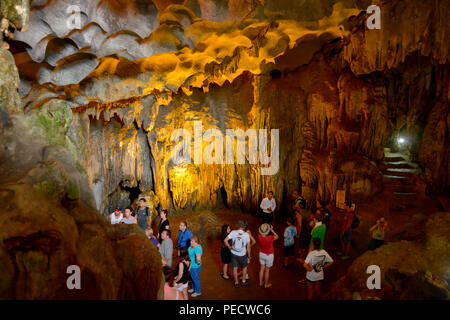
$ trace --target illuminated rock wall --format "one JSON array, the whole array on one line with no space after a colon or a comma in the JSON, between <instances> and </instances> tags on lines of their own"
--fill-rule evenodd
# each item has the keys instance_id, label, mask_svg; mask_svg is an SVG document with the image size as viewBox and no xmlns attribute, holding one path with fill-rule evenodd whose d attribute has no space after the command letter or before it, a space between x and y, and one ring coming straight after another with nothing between
<instances>
[{"instance_id":1,"label":"illuminated rock wall","mask_svg":"<svg viewBox=\"0 0 450 320\"><path fill-rule=\"evenodd\" d=\"M96 1L55 0L31 2L28 32L15 31L12 45L21 77L19 93L26 111L40 109L50 100L64 100L74 114L67 133L76 159L86 172L98 209L105 213L118 203L125 203L129 193L124 188L139 188L144 193L154 190L164 208L179 209L211 208L221 204L221 188L225 189L228 205L246 210L255 210L267 190L274 190L279 203L291 190L300 188L311 204L318 197L324 200L335 200L337 189L345 189L353 199L371 197L383 187L375 162L383 159L383 148L401 131L408 136L410 150L422 165L430 192L443 192L449 186L448 107L450 26L445 20L450 11L449 2L397 1L284 1L204 0L136 2L132 1ZM180 167L171 163L171 152L176 144L171 139L172 132L179 128L189 129L192 137L194 121L201 121L204 129L219 129L224 135L226 129L280 129L280 168L275 176L262 176L260 165L199 164ZM381 30L368 30L366 24L367 15L363 12L371 3L381 7ZM69 4L80 8L79 20L62 14Z\"/></svg>"}]
</instances>

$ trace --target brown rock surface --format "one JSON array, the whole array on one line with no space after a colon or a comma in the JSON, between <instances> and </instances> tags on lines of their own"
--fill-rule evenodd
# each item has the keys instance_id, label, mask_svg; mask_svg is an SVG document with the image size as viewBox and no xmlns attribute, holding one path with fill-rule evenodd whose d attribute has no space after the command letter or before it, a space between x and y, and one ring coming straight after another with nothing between
<instances>
[{"instance_id":1,"label":"brown rock surface","mask_svg":"<svg viewBox=\"0 0 450 320\"><path fill-rule=\"evenodd\" d=\"M0 127L0 139L2 143L0 175L1 179L0 194L1 209L0 214L0 299L123 299L130 298L153 299L162 298L161 286L162 282L161 261L157 251L136 226L122 226L120 237L114 235L114 227L94 209L92 192L80 167L76 165L76 150L69 151L71 145L67 140L66 133L64 108L54 109L45 108L40 112L26 116L9 105L17 102L16 98L2 100L0 119L5 126ZM72 265L78 265L81 270L81 290L68 290L66 283L68 277L67 268ZM17 80L4 74L0 83L0 92L8 97L17 92ZM13 65L12 56L0 48L1 66ZM129 260L138 262L139 269Z\"/></svg>"},{"instance_id":2,"label":"brown rock surface","mask_svg":"<svg viewBox=\"0 0 450 320\"><path fill-rule=\"evenodd\" d=\"M348 269L347 274L335 283L330 290L329 299L345 299L345 295L352 292L359 292L363 299L372 299L376 297L383 299L448 299L448 283L450 276L447 266L450 261L449 231L450 221L450 216L448 212L438 212L429 217L425 226L426 234L423 240L391 242L373 251L367 251L355 260ZM376 265L381 268L381 290L369 290L366 285L366 281L369 276L366 272L367 266ZM427 278L426 273L440 277L446 283L443 288L440 283Z\"/></svg>"}]
</instances>

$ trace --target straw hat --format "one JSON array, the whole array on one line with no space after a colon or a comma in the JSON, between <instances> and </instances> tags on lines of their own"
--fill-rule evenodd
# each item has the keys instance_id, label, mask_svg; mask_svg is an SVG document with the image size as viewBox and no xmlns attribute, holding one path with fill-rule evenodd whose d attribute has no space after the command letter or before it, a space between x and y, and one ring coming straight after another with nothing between
<instances>
[{"instance_id":1,"label":"straw hat","mask_svg":"<svg viewBox=\"0 0 450 320\"><path fill-rule=\"evenodd\" d=\"M271 230L271 228L269 224L265 223L263 224L259 227L259 233L263 236L265 236L269 234Z\"/></svg>"}]
</instances>

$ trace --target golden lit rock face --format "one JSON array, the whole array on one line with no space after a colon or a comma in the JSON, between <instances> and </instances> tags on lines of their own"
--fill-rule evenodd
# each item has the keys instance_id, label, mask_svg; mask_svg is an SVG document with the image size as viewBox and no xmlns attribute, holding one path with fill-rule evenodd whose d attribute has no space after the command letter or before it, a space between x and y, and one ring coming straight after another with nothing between
<instances>
[{"instance_id":1,"label":"golden lit rock face","mask_svg":"<svg viewBox=\"0 0 450 320\"><path fill-rule=\"evenodd\" d=\"M221 189L225 190L228 205L253 211L266 191L273 190L280 203L288 191L302 187L306 198L312 202L317 198L334 201L337 189L344 188L360 199L378 192L379 176L372 161L383 159L383 148L401 132L408 134L411 149L425 169L425 178L432 190L441 191L448 186L448 147L444 147L448 139L449 25L446 21L450 8L447 1L375 1L381 8L381 30L370 30L365 26L367 15L362 12L373 2L314 0L294 1L254 0L228 0L92 1L80 3L80 28L74 28L56 14L72 1L32 2L29 31L14 33L16 44L27 43L27 49L14 48L15 58L21 77L20 93L24 110L46 110L46 102L64 100L73 110L73 119L67 133L77 161L84 169L94 193L97 208L105 213L119 203L127 203L132 188L139 188L141 193L155 192L163 208L184 209L212 208L220 205ZM224 135L226 129L280 129L280 168L275 176L262 176L260 165L200 164L179 168L171 161L171 152L177 143L170 139L174 129L185 128L193 135L193 121L202 121L204 130L219 129ZM210 142L203 141L203 148L207 148Z\"/></svg>"}]
</instances>

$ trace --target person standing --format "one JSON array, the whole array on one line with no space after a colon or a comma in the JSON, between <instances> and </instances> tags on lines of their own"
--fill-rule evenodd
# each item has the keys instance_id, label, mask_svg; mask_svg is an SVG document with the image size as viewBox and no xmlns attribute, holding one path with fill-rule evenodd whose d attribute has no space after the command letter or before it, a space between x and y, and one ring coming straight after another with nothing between
<instances>
[{"instance_id":1,"label":"person standing","mask_svg":"<svg viewBox=\"0 0 450 320\"><path fill-rule=\"evenodd\" d=\"M324 279L324 274L323 270L329 267L333 262L333 260L325 250L321 249L321 240L318 238L314 238L312 242L313 242L313 249L307 256L305 260L298 258L297 260L301 262L307 271L306 277L307 283L308 296L308 300L319 299L320 297L320 284Z\"/></svg>"},{"instance_id":2,"label":"person standing","mask_svg":"<svg viewBox=\"0 0 450 320\"><path fill-rule=\"evenodd\" d=\"M300 204L300 209L297 214L296 216L297 222L297 229L299 241L299 254L306 257L306 253L309 248L310 242L310 237L311 233L309 227L309 214L305 208L303 204ZM300 223L300 228L299 226Z\"/></svg>"},{"instance_id":3,"label":"person standing","mask_svg":"<svg viewBox=\"0 0 450 320\"><path fill-rule=\"evenodd\" d=\"M274 258L274 251L273 242L279 238L275 232L272 226L267 223L263 223L259 228L258 240L260 246L259 259L260 263L259 282L259 286L262 288L269 288L273 285L269 281L270 268L273 266Z\"/></svg>"},{"instance_id":4,"label":"person standing","mask_svg":"<svg viewBox=\"0 0 450 320\"><path fill-rule=\"evenodd\" d=\"M183 297L177 289L174 283L174 276L172 271L170 267L166 266L163 267L163 272L165 280L164 291L164 300L181 300L179 296Z\"/></svg>"},{"instance_id":5,"label":"person standing","mask_svg":"<svg viewBox=\"0 0 450 320\"><path fill-rule=\"evenodd\" d=\"M116 208L114 212L109 215L110 223L113 224L119 224L121 223L123 219L123 215L120 209L118 208Z\"/></svg>"},{"instance_id":6,"label":"person standing","mask_svg":"<svg viewBox=\"0 0 450 320\"><path fill-rule=\"evenodd\" d=\"M160 215L160 220L158 232L158 239L161 244L162 240L161 234L163 230L169 230L169 221L167 217L168 213L168 211L166 210L161 210Z\"/></svg>"},{"instance_id":7,"label":"person standing","mask_svg":"<svg viewBox=\"0 0 450 320\"><path fill-rule=\"evenodd\" d=\"M123 224L137 224L137 219L136 215L134 218L132 215L132 211L131 207L127 207L125 210L125 214L122 221Z\"/></svg>"},{"instance_id":8,"label":"person standing","mask_svg":"<svg viewBox=\"0 0 450 320\"><path fill-rule=\"evenodd\" d=\"M136 210L137 223L139 227L143 230L147 229L151 224L150 217L150 213L148 208L145 204L146 200L142 197L139 201L139 206Z\"/></svg>"},{"instance_id":9,"label":"person standing","mask_svg":"<svg viewBox=\"0 0 450 320\"><path fill-rule=\"evenodd\" d=\"M171 238L170 239L171 233L171 231L166 229L162 231L161 235L162 241L159 247L159 251L161 255L163 263L163 265L165 265L169 267L172 267L173 257L173 242Z\"/></svg>"},{"instance_id":10,"label":"person standing","mask_svg":"<svg viewBox=\"0 0 450 320\"><path fill-rule=\"evenodd\" d=\"M370 228L369 232L373 233L372 234L372 237L368 247L368 250L374 250L378 248L384 244L385 235L385 231L387 226L387 221L383 218L385 217L382 217L377 220L375 225Z\"/></svg>"},{"instance_id":11,"label":"person standing","mask_svg":"<svg viewBox=\"0 0 450 320\"><path fill-rule=\"evenodd\" d=\"M340 232L341 246L342 251L337 253L339 255L343 255L341 259L344 260L350 259L349 255L351 242L352 224L355 216L352 208L352 204L348 201L345 201L344 208L345 212L341 226Z\"/></svg>"},{"instance_id":12,"label":"person standing","mask_svg":"<svg viewBox=\"0 0 450 320\"><path fill-rule=\"evenodd\" d=\"M292 208L295 216L299 211L300 211L301 207L306 205L306 202L303 197L300 196L298 191L296 190L294 190L292 194L293 202L294 203Z\"/></svg>"},{"instance_id":13,"label":"person standing","mask_svg":"<svg viewBox=\"0 0 450 320\"><path fill-rule=\"evenodd\" d=\"M193 292L191 297L196 297L201 295L201 286L200 275L202 263L201 257L203 252L202 247L199 243L198 237L194 235L190 240L191 245L188 250L189 256L191 263L190 273L192 281L192 289L188 292Z\"/></svg>"},{"instance_id":14,"label":"person standing","mask_svg":"<svg viewBox=\"0 0 450 320\"><path fill-rule=\"evenodd\" d=\"M322 223L323 223L329 228L330 219L331 217L331 213L329 209L325 207L321 201L319 200L317 200L316 203L316 208L322 212L323 212L324 216Z\"/></svg>"},{"instance_id":15,"label":"person standing","mask_svg":"<svg viewBox=\"0 0 450 320\"><path fill-rule=\"evenodd\" d=\"M323 249L324 245L326 229L326 225L322 223L324 217L320 210L317 210L317 211L313 218L314 223L314 227L311 234L311 239L319 238L321 241L321 245L320 249ZM310 252L313 248L313 241L311 240L310 245Z\"/></svg>"},{"instance_id":16,"label":"person standing","mask_svg":"<svg viewBox=\"0 0 450 320\"><path fill-rule=\"evenodd\" d=\"M194 234L188 229L187 222L183 221L179 224L179 229L177 243L176 247L179 252L182 247L183 247L187 249L189 247L191 238Z\"/></svg>"},{"instance_id":17,"label":"person standing","mask_svg":"<svg viewBox=\"0 0 450 320\"><path fill-rule=\"evenodd\" d=\"M176 270L177 276L175 280L175 281L177 285L177 290L181 292L183 296L184 300L188 300L188 294L187 290L189 279L189 273L190 263L188 255L188 249L185 247L181 247L179 251L179 259Z\"/></svg>"},{"instance_id":18,"label":"person standing","mask_svg":"<svg viewBox=\"0 0 450 320\"><path fill-rule=\"evenodd\" d=\"M228 267L231 262L231 252L229 248L223 243L225 239L231 231L230 225L226 224L222 226L221 243L221 259L223 266L223 273L221 273L221 277L226 280L230 280L231 279L229 275L228 274ZM230 247L232 245L232 241L230 240L229 239L229 243Z\"/></svg>"},{"instance_id":19,"label":"person standing","mask_svg":"<svg viewBox=\"0 0 450 320\"><path fill-rule=\"evenodd\" d=\"M294 221L292 218L288 218L287 221L287 227L285 228L284 235L284 264L281 266L284 268L288 268L288 265L292 265L293 263L292 259L294 258L295 239L297 236L297 230L294 226Z\"/></svg>"},{"instance_id":20,"label":"person standing","mask_svg":"<svg viewBox=\"0 0 450 320\"><path fill-rule=\"evenodd\" d=\"M249 234L245 231L248 226L248 222L238 221L238 230L231 231L229 235L224 239L224 244L230 249L231 253L231 261L233 268L233 273L235 284L234 282L235 288L239 288L240 285L237 272L238 266L242 266L242 286L248 286L247 273L247 267L250 261L250 256L247 256L247 253L250 252L250 238ZM227 242L230 240L232 241L232 246Z\"/></svg>"},{"instance_id":21,"label":"person standing","mask_svg":"<svg viewBox=\"0 0 450 320\"><path fill-rule=\"evenodd\" d=\"M266 198L263 199L260 205L261 210L262 209L263 213L262 222L272 224L275 208L276 210L276 202L272 191L269 191Z\"/></svg>"}]
</instances>

